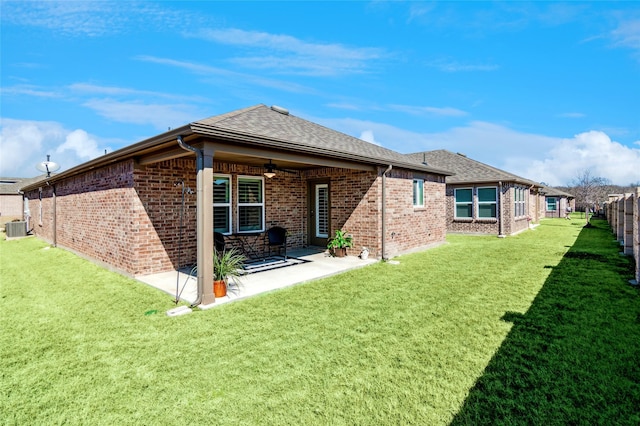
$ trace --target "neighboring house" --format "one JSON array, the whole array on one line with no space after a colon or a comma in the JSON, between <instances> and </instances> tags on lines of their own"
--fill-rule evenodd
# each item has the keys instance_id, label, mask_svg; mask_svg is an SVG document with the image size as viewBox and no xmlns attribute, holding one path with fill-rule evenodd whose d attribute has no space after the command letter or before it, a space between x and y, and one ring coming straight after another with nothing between
<instances>
[{"instance_id":1,"label":"neighboring house","mask_svg":"<svg viewBox=\"0 0 640 426\"><path fill-rule=\"evenodd\" d=\"M439 168L413 161L404 155L327 128L292 115L281 107L256 106L190 123L82 164L48 179L23 188L31 209L34 233L44 239L107 264L133 276L172 270L195 261L198 267L198 302L205 304L212 302L214 231L226 234L230 244L246 243L259 252L262 248L264 231L275 225L288 229L288 249L310 246L326 247L327 241L338 228L352 233L355 246L349 254L356 255L366 246L373 256L385 258L445 241L445 179L450 173ZM185 188L195 189L192 195Z\"/></svg>"},{"instance_id":2,"label":"neighboring house","mask_svg":"<svg viewBox=\"0 0 640 426\"><path fill-rule=\"evenodd\" d=\"M0 178L0 224L2 227L6 223L15 220L21 220L26 219L24 212L25 204L23 201L23 196L21 192L21 188L31 183L42 179L45 176L40 176L35 178Z\"/></svg>"},{"instance_id":3,"label":"neighboring house","mask_svg":"<svg viewBox=\"0 0 640 426\"><path fill-rule=\"evenodd\" d=\"M462 154L443 150L407 154L412 160L421 161L425 165L449 170L455 174L446 178L447 212L447 231L453 233L495 234L500 236L511 235L528 229L530 222L538 222L542 209L539 191L542 185L469 158Z\"/></svg>"},{"instance_id":4,"label":"neighboring house","mask_svg":"<svg viewBox=\"0 0 640 426\"><path fill-rule=\"evenodd\" d=\"M571 212L575 211L575 197L568 193L553 187L544 186L541 191L545 198L545 204L544 202L545 209L544 213L545 217L553 218L554 217L565 217L567 213L567 208L570 208Z\"/></svg>"}]
</instances>

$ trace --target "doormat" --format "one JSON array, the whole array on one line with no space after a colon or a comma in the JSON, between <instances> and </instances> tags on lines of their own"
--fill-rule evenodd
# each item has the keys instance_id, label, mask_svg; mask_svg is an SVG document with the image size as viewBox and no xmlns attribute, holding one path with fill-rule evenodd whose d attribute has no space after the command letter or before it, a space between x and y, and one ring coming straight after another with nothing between
<instances>
[{"instance_id":1,"label":"doormat","mask_svg":"<svg viewBox=\"0 0 640 426\"><path fill-rule=\"evenodd\" d=\"M281 257L271 257L263 260L259 260L245 263L244 268L244 274L248 274L260 272L306 263L311 261L288 256L286 260Z\"/></svg>"}]
</instances>

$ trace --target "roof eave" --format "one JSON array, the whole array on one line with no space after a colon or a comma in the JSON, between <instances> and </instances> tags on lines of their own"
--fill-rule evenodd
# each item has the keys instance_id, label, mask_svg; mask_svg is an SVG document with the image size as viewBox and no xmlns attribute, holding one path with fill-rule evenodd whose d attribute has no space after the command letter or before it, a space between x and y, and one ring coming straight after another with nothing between
<instances>
[{"instance_id":1,"label":"roof eave","mask_svg":"<svg viewBox=\"0 0 640 426\"><path fill-rule=\"evenodd\" d=\"M266 148L272 148L334 158L380 166L387 166L390 164L395 167L432 173L448 176L453 175L451 172L441 169L423 165L418 163L400 161L392 159L376 158L341 151L333 150L329 151L325 148L314 147L286 140L270 138L246 132L233 131L196 122L191 124L193 132L199 135L240 143L257 144Z\"/></svg>"},{"instance_id":2,"label":"roof eave","mask_svg":"<svg viewBox=\"0 0 640 426\"><path fill-rule=\"evenodd\" d=\"M52 184L63 179L71 177L102 166L115 163L125 159L134 157L144 150L156 147L160 144L168 142L172 140L177 140L178 135L186 136L192 133L190 125L186 125L179 128L174 129L153 137L128 146L96 158L67 170L45 178L21 188L22 191L28 191L44 186L42 185Z\"/></svg>"}]
</instances>

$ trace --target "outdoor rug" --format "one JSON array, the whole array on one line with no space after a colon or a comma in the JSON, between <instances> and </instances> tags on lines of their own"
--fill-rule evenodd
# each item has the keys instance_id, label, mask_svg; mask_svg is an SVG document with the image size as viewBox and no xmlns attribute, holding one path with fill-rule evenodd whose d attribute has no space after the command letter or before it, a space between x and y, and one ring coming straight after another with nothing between
<instances>
[{"instance_id":1,"label":"outdoor rug","mask_svg":"<svg viewBox=\"0 0 640 426\"><path fill-rule=\"evenodd\" d=\"M286 260L281 257L271 257L263 260L261 259L254 261L245 263L244 270L244 274L248 274L260 272L291 266L304 263L310 262L311 261L288 256Z\"/></svg>"}]
</instances>

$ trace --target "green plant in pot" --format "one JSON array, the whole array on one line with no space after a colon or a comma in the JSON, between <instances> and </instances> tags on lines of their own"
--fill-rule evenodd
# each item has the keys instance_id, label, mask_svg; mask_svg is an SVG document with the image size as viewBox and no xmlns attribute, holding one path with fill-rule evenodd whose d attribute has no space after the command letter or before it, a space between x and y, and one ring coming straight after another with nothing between
<instances>
[{"instance_id":1,"label":"green plant in pot","mask_svg":"<svg viewBox=\"0 0 640 426\"><path fill-rule=\"evenodd\" d=\"M351 235L348 235L347 231L344 231L339 229L335 231L335 236L329 240L327 247L332 255L336 257L342 257L346 256L346 249L353 247L353 240Z\"/></svg>"},{"instance_id":2,"label":"green plant in pot","mask_svg":"<svg viewBox=\"0 0 640 426\"><path fill-rule=\"evenodd\" d=\"M230 248L232 249L220 251L214 250L213 260L214 274L214 279L213 288L215 297L222 297L226 296L229 277L234 277L234 281L238 282L239 277L242 275L244 265L246 258L242 253L234 248Z\"/></svg>"}]
</instances>

